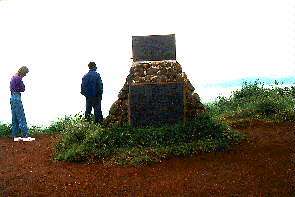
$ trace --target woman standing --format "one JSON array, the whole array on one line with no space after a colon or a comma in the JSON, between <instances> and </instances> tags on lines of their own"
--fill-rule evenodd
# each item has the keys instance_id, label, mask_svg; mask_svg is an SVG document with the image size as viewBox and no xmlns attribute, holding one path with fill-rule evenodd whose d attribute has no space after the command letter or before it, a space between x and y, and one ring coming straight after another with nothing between
<instances>
[{"instance_id":1,"label":"woman standing","mask_svg":"<svg viewBox=\"0 0 295 197\"><path fill-rule=\"evenodd\" d=\"M11 96L10 100L12 116L12 135L14 139L14 141L20 141L18 140L27 141L31 141L36 139L34 138L29 137L29 129L28 129L24 111L23 106L21 99L21 92L25 92L25 86L22 80L22 78L26 76L29 71L29 70L25 65L18 70L17 74L13 76L10 82L10 86ZM23 138L19 137L17 137L17 133L18 133L20 129L23 133Z\"/></svg>"}]
</instances>

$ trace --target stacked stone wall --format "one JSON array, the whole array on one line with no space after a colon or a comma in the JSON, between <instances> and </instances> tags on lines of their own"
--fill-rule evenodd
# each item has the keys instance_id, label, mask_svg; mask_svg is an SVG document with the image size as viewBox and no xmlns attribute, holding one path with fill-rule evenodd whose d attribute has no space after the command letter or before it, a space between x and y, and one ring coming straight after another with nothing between
<instances>
[{"instance_id":1,"label":"stacked stone wall","mask_svg":"<svg viewBox=\"0 0 295 197\"><path fill-rule=\"evenodd\" d=\"M176 61L151 61L149 62L133 62L131 66L129 74L126 79L125 83L118 95L118 99L114 102L109 111L109 115L105 118L105 124L109 126L118 125L122 125L128 122L128 100L129 86L134 84L157 83L182 82L184 83L185 104L185 120L189 120L197 116L205 111L205 107L201 102L198 94L194 92L195 89L188 79L186 73L182 72L182 68L180 64Z\"/></svg>"}]
</instances>

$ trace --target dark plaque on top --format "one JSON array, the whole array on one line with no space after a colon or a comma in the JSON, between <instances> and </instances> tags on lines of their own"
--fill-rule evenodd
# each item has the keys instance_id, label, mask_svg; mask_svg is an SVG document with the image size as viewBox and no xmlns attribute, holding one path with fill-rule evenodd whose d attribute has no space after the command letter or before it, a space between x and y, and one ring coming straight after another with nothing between
<instances>
[{"instance_id":1,"label":"dark plaque on top","mask_svg":"<svg viewBox=\"0 0 295 197\"><path fill-rule=\"evenodd\" d=\"M172 35L161 35L139 36L132 36L132 43L133 61L153 61L172 60L176 60L176 49L175 38L175 34L170 34Z\"/></svg>"},{"instance_id":2,"label":"dark plaque on top","mask_svg":"<svg viewBox=\"0 0 295 197\"><path fill-rule=\"evenodd\" d=\"M163 83L159 84L146 84L130 85L129 92L129 107L128 111L129 117L129 122L131 126L138 127L150 126L152 125L157 126L165 124L173 124L184 121L184 90L183 83Z\"/></svg>"}]
</instances>

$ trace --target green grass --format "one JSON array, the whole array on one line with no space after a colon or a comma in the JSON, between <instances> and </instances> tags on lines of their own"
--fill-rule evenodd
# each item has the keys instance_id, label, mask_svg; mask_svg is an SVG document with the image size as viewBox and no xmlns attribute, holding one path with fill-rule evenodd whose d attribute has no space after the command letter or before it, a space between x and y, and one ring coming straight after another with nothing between
<instances>
[{"instance_id":1,"label":"green grass","mask_svg":"<svg viewBox=\"0 0 295 197\"><path fill-rule=\"evenodd\" d=\"M75 162L86 161L94 159L123 165L128 164L134 165L147 164L160 161L168 157L175 156L186 156L195 154L199 152L221 151L229 148L231 144L235 144L245 138L245 136L231 129L227 126L214 120L207 114L203 114L202 116L185 124L168 125L157 127L133 128L127 125L126 126L109 128L102 127L86 122L82 119L76 119L65 126L62 139L56 146L56 159L60 160L75 161Z\"/></svg>"},{"instance_id":2,"label":"green grass","mask_svg":"<svg viewBox=\"0 0 295 197\"><path fill-rule=\"evenodd\" d=\"M64 129L66 124L67 124L77 118L78 116L81 117L80 113L72 117L70 116L66 116L63 118L59 118L58 120L54 121L47 127L31 126L29 129L29 134L34 137L45 134L49 134L61 133ZM0 121L0 137L11 137L11 124L5 123L1 123ZM18 136L22 136L22 133L20 132L19 131Z\"/></svg>"},{"instance_id":3,"label":"green grass","mask_svg":"<svg viewBox=\"0 0 295 197\"><path fill-rule=\"evenodd\" d=\"M258 80L253 83L249 83L245 82L240 90L233 92L231 96L227 98L225 97L220 97L214 102L207 105L210 115L215 118L223 120L233 120L240 121L244 119L254 119L275 121L278 122L295 121L295 86L287 87L283 87L276 82L269 87L265 87L263 83Z\"/></svg>"}]
</instances>

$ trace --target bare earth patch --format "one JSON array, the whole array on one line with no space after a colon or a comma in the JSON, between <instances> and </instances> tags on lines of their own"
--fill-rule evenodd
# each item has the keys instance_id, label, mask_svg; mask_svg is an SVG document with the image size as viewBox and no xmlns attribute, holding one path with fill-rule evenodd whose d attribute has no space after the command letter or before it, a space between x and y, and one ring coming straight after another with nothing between
<instances>
[{"instance_id":1,"label":"bare earth patch","mask_svg":"<svg viewBox=\"0 0 295 197\"><path fill-rule=\"evenodd\" d=\"M148 166L128 167L103 165L102 163L73 163L54 161L52 157L54 145L58 140L58 135L45 135L37 138L32 142L15 142L11 139L5 138L0 138L0 196L129 196L256 196L295 196L295 124L287 123L279 124L256 121L251 123L249 127L240 130L249 135L249 139L225 152L211 153L204 153L187 158L172 158L164 162Z\"/></svg>"}]
</instances>

